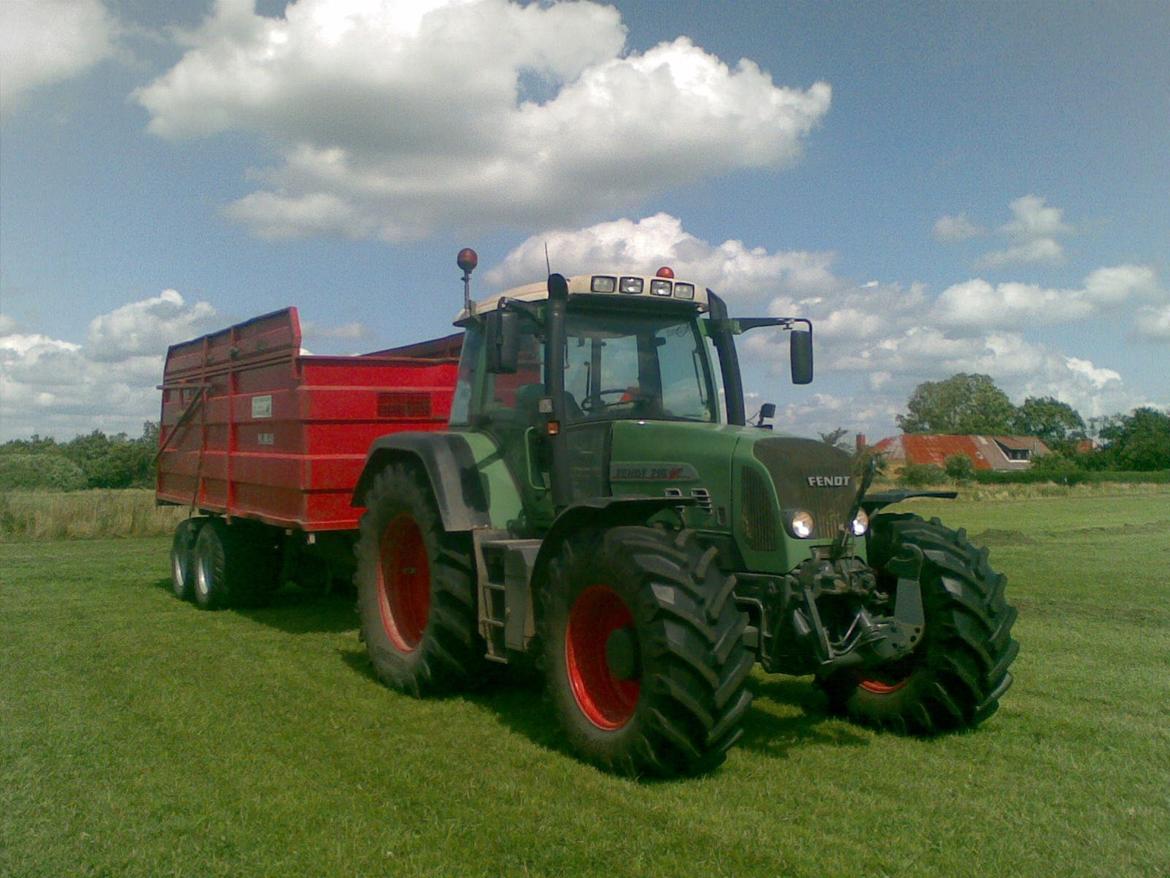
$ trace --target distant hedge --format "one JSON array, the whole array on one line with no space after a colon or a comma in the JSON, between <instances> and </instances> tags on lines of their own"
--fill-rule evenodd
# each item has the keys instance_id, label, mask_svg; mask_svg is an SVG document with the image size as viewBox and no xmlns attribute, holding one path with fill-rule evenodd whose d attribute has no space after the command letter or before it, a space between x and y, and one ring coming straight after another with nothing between
<instances>
[{"instance_id":1,"label":"distant hedge","mask_svg":"<svg viewBox=\"0 0 1170 878\"><path fill-rule=\"evenodd\" d=\"M1109 470L1095 471L1073 468L1058 472L1038 468L1016 471L975 471L975 481L984 484L1019 484L1053 482L1068 484L1085 483L1148 483L1163 484L1170 483L1170 470L1134 471L1117 471Z\"/></svg>"}]
</instances>

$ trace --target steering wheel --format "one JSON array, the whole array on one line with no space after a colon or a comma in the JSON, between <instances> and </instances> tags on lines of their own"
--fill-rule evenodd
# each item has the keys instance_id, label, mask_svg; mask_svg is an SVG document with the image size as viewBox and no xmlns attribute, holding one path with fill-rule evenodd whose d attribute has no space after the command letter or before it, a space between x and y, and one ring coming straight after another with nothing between
<instances>
[{"instance_id":1,"label":"steering wheel","mask_svg":"<svg viewBox=\"0 0 1170 878\"><path fill-rule=\"evenodd\" d=\"M632 392L630 387L613 388L603 389L597 392L596 396L599 400L598 407L602 409L624 404L633 404L643 397L639 392ZM585 412L594 410L594 399L591 395L581 402L581 407ZM608 402L599 398L609 395L619 394L623 396L630 395L630 399L619 399Z\"/></svg>"}]
</instances>

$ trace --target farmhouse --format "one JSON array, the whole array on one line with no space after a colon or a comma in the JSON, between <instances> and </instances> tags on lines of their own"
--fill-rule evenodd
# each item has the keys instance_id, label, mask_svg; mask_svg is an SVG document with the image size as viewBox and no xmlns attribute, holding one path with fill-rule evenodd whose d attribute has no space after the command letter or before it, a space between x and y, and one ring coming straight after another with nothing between
<instances>
[{"instance_id":1,"label":"farmhouse","mask_svg":"<svg viewBox=\"0 0 1170 878\"><path fill-rule=\"evenodd\" d=\"M1049 453L1048 448L1040 438L1029 436L979 435L903 434L878 441L874 448L894 465L923 464L943 466L947 458L957 454L970 458L976 470L992 470L1009 471L1028 468L1033 459Z\"/></svg>"}]
</instances>

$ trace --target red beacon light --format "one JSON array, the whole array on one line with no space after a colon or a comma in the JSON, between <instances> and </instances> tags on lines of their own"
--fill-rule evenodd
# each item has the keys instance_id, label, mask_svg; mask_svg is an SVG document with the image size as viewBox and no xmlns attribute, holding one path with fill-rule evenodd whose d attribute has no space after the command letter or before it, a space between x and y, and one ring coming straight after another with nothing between
<instances>
[{"instance_id":1,"label":"red beacon light","mask_svg":"<svg viewBox=\"0 0 1170 878\"><path fill-rule=\"evenodd\" d=\"M672 268L665 266L658 268L656 275L657 277L662 278L673 279L675 276Z\"/></svg>"},{"instance_id":2,"label":"red beacon light","mask_svg":"<svg viewBox=\"0 0 1170 878\"><path fill-rule=\"evenodd\" d=\"M475 269L478 263L478 257L476 251L470 248L465 248L460 250L457 256L457 266L466 273L469 273Z\"/></svg>"}]
</instances>

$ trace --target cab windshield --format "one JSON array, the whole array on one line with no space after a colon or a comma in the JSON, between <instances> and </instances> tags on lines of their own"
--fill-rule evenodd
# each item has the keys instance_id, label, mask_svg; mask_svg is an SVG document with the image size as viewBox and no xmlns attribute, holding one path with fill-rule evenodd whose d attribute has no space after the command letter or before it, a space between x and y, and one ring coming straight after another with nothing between
<instances>
[{"instance_id":1,"label":"cab windshield","mask_svg":"<svg viewBox=\"0 0 1170 878\"><path fill-rule=\"evenodd\" d=\"M691 313L672 315L571 310L567 316L567 343L565 381L567 414L570 423L596 419L659 419L716 422L717 416L705 342Z\"/></svg>"}]
</instances>

